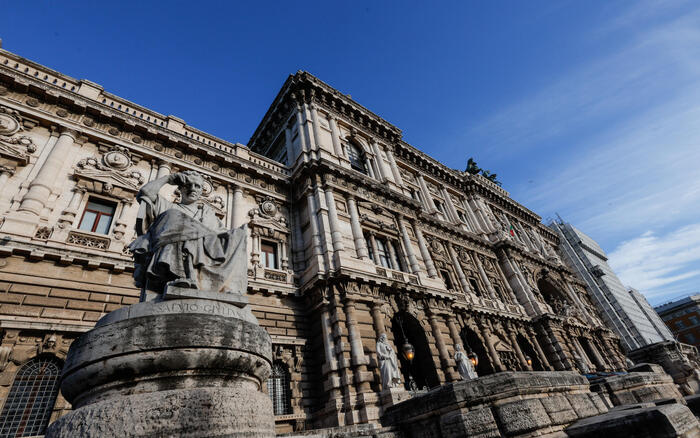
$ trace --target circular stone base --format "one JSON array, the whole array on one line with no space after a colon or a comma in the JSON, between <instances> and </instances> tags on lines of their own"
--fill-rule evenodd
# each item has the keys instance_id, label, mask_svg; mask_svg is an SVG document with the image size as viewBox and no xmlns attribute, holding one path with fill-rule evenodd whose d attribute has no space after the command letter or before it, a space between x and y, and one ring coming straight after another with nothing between
<instances>
[{"instance_id":1,"label":"circular stone base","mask_svg":"<svg viewBox=\"0 0 700 438\"><path fill-rule=\"evenodd\" d=\"M182 389L118 397L85 406L69 413L50 425L46 433L46 438L160 437L201 437L270 438L275 436L274 425L267 413L272 412L271 400L268 396L254 388L252 383L243 382L235 387Z\"/></svg>"}]
</instances>

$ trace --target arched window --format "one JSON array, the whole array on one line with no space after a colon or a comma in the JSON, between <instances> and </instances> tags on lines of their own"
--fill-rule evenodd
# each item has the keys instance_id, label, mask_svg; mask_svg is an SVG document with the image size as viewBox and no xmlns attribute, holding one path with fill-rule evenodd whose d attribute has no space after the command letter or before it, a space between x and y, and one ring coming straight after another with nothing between
<instances>
[{"instance_id":1,"label":"arched window","mask_svg":"<svg viewBox=\"0 0 700 438\"><path fill-rule=\"evenodd\" d=\"M347 149L347 153L351 166L351 168L364 174L369 175L366 158L364 153L361 148L354 144L348 143L346 147Z\"/></svg>"},{"instance_id":2,"label":"arched window","mask_svg":"<svg viewBox=\"0 0 700 438\"><path fill-rule=\"evenodd\" d=\"M291 414L291 403L290 378L287 366L280 362L274 362L272 368L272 374L267 383L269 395L272 401L274 413L276 415L282 415Z\"/></svg>"},{"instance_id":3,"label":"arched window","mask_svg":"<svg viewBox=\"0 0 700 438\"><path fill-rule=\"evenodd\" d=\"M0 438L10 438L39 435L43 435L49 421L59 390L59 381L62 365L59 360L49 356L41 356L33 359L19 369L0 415Z\"/></svg>"}]
</instances>

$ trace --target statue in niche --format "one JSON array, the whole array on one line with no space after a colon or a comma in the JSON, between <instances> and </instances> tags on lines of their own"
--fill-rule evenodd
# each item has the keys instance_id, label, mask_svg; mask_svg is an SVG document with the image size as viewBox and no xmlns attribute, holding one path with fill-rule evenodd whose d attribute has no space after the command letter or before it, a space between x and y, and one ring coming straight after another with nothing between
<instances>
[{"instance_id":1,"label":"statue in niche","mask_svg":"<svg viewBox=\"0 0 700 438\"><path fill-rule=\"evenodd\" d=\"M142 302L152 293L167 294L176 290L190 289L210 293L225 293L244 294L247 288L246 233L245 225L238 229L228 230L207 204L200 203L204 181L197 171L184 171L159 178L144 185L137 194L140 207L136 225L138 237L129 246L135 257L134 277L137 286L142 288ZM167 184L178 186L181 194L180 202L173 203L158 194L161 188Z\"/></svg>"},{"instance_id":2,"label":"statue in niche","mask_svg":"<svg viewBox=\"0 0 700 438\"><path fill-rule=\"evenodd\" d=\"M456 350L454 356L458 371L460 375L462 380L472 380L478 378L477 374L470 359L464 351L461 344L456 344Z\"/></svg>"},{"instance_id":3,"label":"statue in niche","mask_svg":"<svg viewBox=\"0 0 700 438\"><path fill-rule=\"evenodd\" d=\"M400 386L401 382L401 376L398 366L398 362L396 354L389 342L386 334L382 333L378 339L376 345L382 383L383 389L388 389Z\"/></svg>"},{"instance_id":4,"label":"statue in niche","mask_svg":"<svg viewBox=\"0 0 700 438\"><path fill-rule=\"evenodd\" d=\"M590 374L591 372L590 368L582 358L576 353L574 353L573 358L575 363L581 374Z\"/></svg>"}]
</instances>

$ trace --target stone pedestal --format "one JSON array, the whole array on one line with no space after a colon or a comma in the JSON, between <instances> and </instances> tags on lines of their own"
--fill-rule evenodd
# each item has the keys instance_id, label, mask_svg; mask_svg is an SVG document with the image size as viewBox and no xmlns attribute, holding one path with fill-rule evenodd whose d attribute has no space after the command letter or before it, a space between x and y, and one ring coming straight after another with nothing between
<instances>
[{"instance_id":1,"label":"stone pedestal","mask_svg":"<svg viewBox=\"0 0 700 438\"><path fill-rule=\"evenodd\" d=\"M382 390L380 394L380 403L383 409L385 409L391 406L408 399L411 397L410 393L402 387L395 388L391 388Z\"/></svg>"},{"instance_id":2,"label":"stone pedestal","mask_svg":"<svg viewBox=\"0 0 700 438\"><path fill-rule=\"evenodd\" d=\"M248 307L240 308L232 304L201 299L172 300L143 302L113 312L101 319L94 329L84 334L72 344L63 370L62 393L75 410L50 425L46 438L166 436L197 437L274 437L274 416L270 399L261 389L271 371L271 342L268 334L260 327Z\"/></svg>"},{"instance_id":3,"label":"stone pedestal","mask_svg":"<svg viewBox=\"0 0 700 438\"><path fill-rule=\"evenodd\" d=\"M443 438L474 437L485 438L516 437L520 438L546 435L563 436L562 429L577 420L606 413L608 409L598 395L589 391L587 378L573 372L504 372L485 376L473 380L450 383L411 398L388 408L382 418L382 425L396 427L405 438L439 437Z\"/></svg>"},{"instance_id":4,"label":"stone pedestal","mask_svg":"<svg viewBox=\"0 0 700 438\"><path fill-rule=\"evenodd\" d=\"M682 395L670 376L666 374L661 366L654 364L643 364L633 367L635 371L627 374L607 377L591 381L591 390L600 394L605 400L609 400L613 406L618 406L637 403L652 402L657 400L668 399L682 400Z\"/></svg>"}]
</instances>

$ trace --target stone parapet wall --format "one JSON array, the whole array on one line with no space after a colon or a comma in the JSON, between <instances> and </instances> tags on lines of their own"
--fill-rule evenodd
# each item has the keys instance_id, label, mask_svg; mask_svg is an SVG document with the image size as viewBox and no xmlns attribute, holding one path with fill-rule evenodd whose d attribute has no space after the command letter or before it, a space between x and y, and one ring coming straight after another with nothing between
<instances>
[{"instance_id":1,"label":"stone parapet wall","mask_svg":"<svg viewBox=\"0 0 700 438\"><path fill-rule=\"evenodd\" d=\"M598 395L589 391L586 378L573 372L522 372L518 373L499 373L474 380L451 383L388 408L382 419L382 425L398 427L406 438L431 437L445 438L470 436L487 437L520 437L557 432L562 430L574 421L607 412L608 408Z\"/></svg>"}]
</instances>

